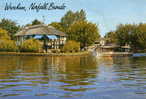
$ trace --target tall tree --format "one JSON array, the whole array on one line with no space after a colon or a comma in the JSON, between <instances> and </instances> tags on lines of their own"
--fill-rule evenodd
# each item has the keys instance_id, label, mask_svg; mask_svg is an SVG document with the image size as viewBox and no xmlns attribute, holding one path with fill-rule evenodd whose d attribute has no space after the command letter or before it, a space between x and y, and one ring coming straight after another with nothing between
<instances>
[{"instance_id":1,"label":"tall tree","mask_svg":"<svg viewBox=\"0 0 146 99\"><path fill-rule=\"evenodd\" d=\"M79 21L85 21L86 19L86 14L84 10L76 11L78 12L72 12L71 10L67 12L61 19L61 23L64 28L64 29L68 29L70 26L71 25L76 22Z\"/></svg>"},{"instance_id":2,"label":"tall tree","mask_svg":"<svg viewBox=\"0 0 146 99\"><path fill-rule=\"evenodd\" d=\"M77 41L81 43L81 48L88 46L92 44L100 37L99 33L99 29L98 29L97 25L90 22L84 21L78 21L76 22L70 26L70 28L68 30L67 35L68 33L68 38L69 40L73 40Z\"/></svg>"},{"instance_id":3,"label":"tall tree","mask_svg":"<svg viewBox=\"0 0 146 99\"><path fill-rule=\"evenodd\" d=\"M57 22L52 22L52 23L48 25L52 26L61 31L64 32L64 28L62 27L61 23Z\"/></svg>"},{"instance_id":4,"label":"tall tree","mask_svg":"<svg viewBox=\"0 0 146 99\"><path fill-rule=\"evenodd\" d=\"M146 41L146 24L138 24L140 25L136 25L138 26L136 27L134 32L132 33L131 38L131 44L134 50L142 49L146 49L146 43L145 45Z\"/></svg>"},{"instance_id":5,"label":"tall tree","mask_svg":"<svg viewBox=\"0 0 146 99\"><path fill-rule=\"evenodd\" d=\"M17 26L17 24L15 22L8 19L2 19L0 22L0 28L4 29L4 30L8 31L8 32L11 37L12 38L13 38L15 33L19 30L20 26Z\"/></svg>"},{"instance_id":6,"label":"tall tree","mask_svg":"<svg viewBox=\"0 0 146 99\"><path fill-rule=\"evenodd\" d=\"M120 24L117 28L115 32L116 32L117 39L120 46L121 45L130 44L131 42L131 41L130 38L131 40L131 35L134 31L134 29L136 25L128 24L122 25L124 24Z\"/></svg>"}]
</instances>

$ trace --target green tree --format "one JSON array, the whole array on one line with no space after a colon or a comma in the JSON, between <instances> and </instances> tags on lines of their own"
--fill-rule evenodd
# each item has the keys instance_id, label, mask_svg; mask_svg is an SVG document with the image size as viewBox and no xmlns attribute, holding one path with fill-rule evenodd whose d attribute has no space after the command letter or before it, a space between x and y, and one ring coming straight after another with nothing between
<instances>
[{"instance_id":1,"label":"green tree","mask_svg":"<svg viewBox=\"0 0 146 99\"><path fill-rule=\"evenodd\" d=\"M100 37L99 33L99 29L98 29L97 25L90 22L84 21L78 21L76 22L69 27L71 28L69 28L67 33L68 35L68 39L70 40L74 40L81 43L81 48L88 46L92 44Z\"/></svg>"},{"instance_id":2,"label":"green tree","mask_svg":"<svg viewBox=\"0 0 146 99\"><path fill-rule=\"evenodd\" d=\"M140 48L140 50L145 49L146 49L146 43L145 45L146 39L146 24L141 24L137 25L137 26L131 36L131 46L132 46L134 50L139 50Z\"/></svg>"},{"instance_id":3,"label":"green tree","mask_svg":"<svg viewBox=\"0 0 146 99\"><path fill-rule=\"evenodd\" d=\"M116 45L117 41L116 33L112 31L110 32L109 32L103 37L105 38L107 43L115 43Z\"/></svg>"},{"instance_id":4,"label":"green tree","mask_svg":"<svg viewBox=\"0 0 146 99\"><path fill-rule=\"evenodd\" d=\"M7 31L1 28L0 29L0 40L10 40L10 37Z\"/></svg>"},{"instance_id":5,"label":"green tree","mask_svg":"<svg viewBox=\"0 0 146 99\"><path fill-rule=\"evenodd\" d=\"M64 29L68 29L70 26L71 25L76 22L79 21L85 21L86 19L86 14L84 10L76 11L78 12L72 12L71 10L67 12L61 19L61 25L62 25Z\"/></svg>"},{"instance_id":6,"label":"green tree","mask_svg":"<svg viewBox=\"0 0 146 99\"><path fill-rule=\"evenodd\" d=\"M10 40L10 37L7 31L1 28L0 29L0 51L4 51L11 52L19 50L18 49L18 47L17 47L15 42L12 40Z\"/></svg>"},{"instance_id":7,"label":"green tree","mask_svg":"<svg viewBox=\"0 0 146 99\"><path fill-rule=\"evenodd\" d=\"M18 25L13 21L6 19L2 19L0 22L0 28L5 29L7 31L8 31L9 34L12 39L14 38L14 34L20 29L20 26L16 26Z\"/></svg>"},{"instance_id":8,"label":"green tree","mask_svg":"<svg viewBox=\"0 0 146 99\"><path fill-rule=\"evenodd\" d=\"M139 24L120 24L117 28L115 32L115 36L112 35L110 38L111 41L116 38L118 44L122 46L126 44L129 44L131 47L133 51L142 50L146 49L146 43L145 45L146 39L146 24L142 24L143 23ZM105 36L108 38L111 33L109 33Z\"/></svg>"},{"instance_id":9,"label":"green tree","mask_svg":"<svg viewBox=\"0 0 146 99\"><path fill-rule=\"evenodd\" d=\"M116 32L116 36L118 41L117 41L119 45L123 46L123 45L127 44L131 44L131 37L132 33L134 33L136 26L137 25L128 24L122 25L124 24L120 24L117 28L115 32Z\"/></svg>"},{"instance_id":10,"label":"green tree","mask_svg":"<svg viewBox=\"0 0 146 99\"><path fill-rule=\"evenodd\" d=\"M61 24L62 23L56 22L52 22L52 23L48 25L52 26L61 31L64 32L64 30Z\"/></svg>"},{"instance_id":11,"label":"green tree","mask_svg":"<svg viewBox=\"0 0 146 99\"><path fill-rule=\"evenodd\" d=\"M42 22L36 19L34 20L33 20L31 25L37 25L42 24Z\"/></svg>"}]
</instances>

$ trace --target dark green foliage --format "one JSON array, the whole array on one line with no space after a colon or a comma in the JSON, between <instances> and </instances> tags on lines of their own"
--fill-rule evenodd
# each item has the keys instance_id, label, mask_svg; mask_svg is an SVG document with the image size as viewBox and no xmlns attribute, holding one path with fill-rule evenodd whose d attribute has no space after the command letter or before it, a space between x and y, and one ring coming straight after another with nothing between
<instances>
[{"instance_id":1,"label":"dark green foliage","mask_svg":"<svg viewBox=\"0 0 146 99\"><path fill-rule=\"evenodd\" d=\"M118 42L118 44L122 45L129 44L131 43L131 39L130 41L132 33L134 33L136 26L137 25L128 24L122 25L122 24L118 26L116 32L115 30Z\"/></svg>"},{"instance_id":2,"label":"dark green foliage","mask_svg":"<svg viewBox=\"0 0 146 99\"><path fill-rule=\"evenodd\" d=\"M84 10L82 10L75 12L69 11L61 18L61 22L62 26L64 29L68 29L70 26L71 25L76 22L79 21L85 21L86 19L86 14Z\"/></svg>"},{"instance_id":3,"label":"dark green foliage","mask_svg":"<svg viewBox=\"0 0 146 99\"><path fill-rule=\"evenodd\" d=\"M48 25L52 26L57 29L63 32L64 32L64 28L62 27L61 23L57 22L52 22L52 23Z\"/></svg>"},{"instance_id":4,"label":"dark green foliage","mask_svg":"<svg viewBox=\"0 0 146 99\"><path fill-rule=\"evenodd\" d=\"M26 26L38 25L44 23L36 19L34 20L30 23L25 25Z\"/></svg>"},{"instance_id":5,"label":"dark green foliage","mask_svg":"<svg viewBox=\"0 0 146 99\"><path fill-rule=\"evenodd\" d=\"M17 24L13 21L6 19L2 19L0 23L0 28L5 29L7 31L8 31L9 34L12 40L14 38L14 34L20 29L19 25L18 27Z\"/></svg>"},{"instance_id":6,"label":"dark green foliage","mask_svg":"<svg viewBox=\"0 0 146 99\"><path fill-rule=\"evenodd\" d=\"M56 27L55 28L57 29L66 33L67 33L68 39L69 40L74 40L81 43L81 48L85 47L92 44L93 43L97 40L98 40L99 36L99 31L97 26L96 25L86 21L86 14L84 10L81 10L76 12L70 11L69 11L61 18L61 22L54 22L49 25Z\"/></svg>"},{"instance_id":7,"label":"dark green foliage","mask_svg":"<svg viewBox=\"0 0 146 99\"><path fill-rule=\"evenodd\" d=\"M124 24L119 25L114 33L115 33L114 36L109 36L108 38L112 39L110 40L115 40L116 43L122 46L128 44L130 45L133 51L143 50L146 49L146 24L142 24L143 23L139 24L126 24L122 25ZM109 34L109 33L104 37L106 38Z\"/></svg>"},{"instance_id":8,"label":"dark green foliage","mask_svg":"<svg viewBox=\"0 0 146 99\"><path fill-rule=\"evenodd\" d=\"M36 19L34 21L33 20L31 25L37 25L42 24L42 22Z\"/></svg>"},{"instance_id":9,"label":"dark green foliage","mask_svg":"<svg viewBox=\"0 0 146 99\"><path fill-rule=\"evenodd\" d=\"M97 25L90 22L84 21L79 21L71 25L69 29L68 30L67 35L68 33L68 39L70 40L74 40L81 43L81 48L83 48L92 44L100 37L98 27L96 26Z\"/></svg>"},{"instance_id":10,"label":"dark green foliage","mask_svg":"<svg viewBox=\"0 0 146 99\"><path fill-rule=\"evenodd\" d=\"M112 32L108 32L105 36L104 38L106 39L106 43L108 44L115 43L116 45L117 41L116 33L111 31Z\"/></svg>"}]
</instances>

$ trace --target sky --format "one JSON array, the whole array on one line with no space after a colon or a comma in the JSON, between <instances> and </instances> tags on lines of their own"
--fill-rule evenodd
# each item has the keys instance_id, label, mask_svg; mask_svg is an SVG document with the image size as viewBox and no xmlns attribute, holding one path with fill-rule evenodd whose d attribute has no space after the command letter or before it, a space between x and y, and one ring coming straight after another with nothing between
<instances>
[{"instance_id":1,"label":"sky","mask_svg":"<svg viewBox=\"0 0 146 99\"><path fill-rule=\"evenodd\" d=\"M4 18L13 20L14 21L20 25L24 25L30 23L31 23L32 20L37 19L41 21L44 21L45 24L48 24L55 21L59 22L61 18L68 10L77 11L83 9L86 11L88 21L90 21L98 25L100 32L100 33L103 37L107 32L112 31L114 31L119 24L129 24L146 23L146 0L0 0L0 19ZM14 10L5 11L4 8L6 3L13 3L11 4L16 5L19 3L26 6L27 8L31 3L35 3L34 2L38 3L42 3L46 2L51 3L49 2L54 2L58 5L65 3L66 7L65 10L51 10L47 11L47 10L37 12L35 11L22 11L18 10L14 11ZM43 17L44 15L44 19Z\"/></svg>"}]
</instances>

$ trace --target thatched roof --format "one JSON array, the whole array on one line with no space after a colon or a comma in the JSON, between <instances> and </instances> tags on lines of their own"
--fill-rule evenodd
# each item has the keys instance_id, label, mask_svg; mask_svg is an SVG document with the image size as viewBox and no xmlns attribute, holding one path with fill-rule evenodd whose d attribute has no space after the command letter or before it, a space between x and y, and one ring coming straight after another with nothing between
<instances>
[{"instance_id":1,"label":"thatched roof","mask_svg":"<svg viewBox=\"0 0 146 99\"><path fill-rule=\"evenodd\" d=\"M36 25L25 27L17 33L16 32L15 36L21 36L36 35L51 35L62 36L66 36L66 34L60 31L55 29L54 27L45 25L43 24L39 24L41 25Z\"/></svg>"}]
</instances>

